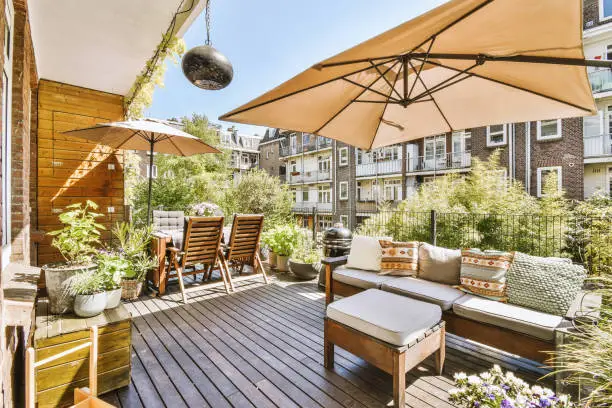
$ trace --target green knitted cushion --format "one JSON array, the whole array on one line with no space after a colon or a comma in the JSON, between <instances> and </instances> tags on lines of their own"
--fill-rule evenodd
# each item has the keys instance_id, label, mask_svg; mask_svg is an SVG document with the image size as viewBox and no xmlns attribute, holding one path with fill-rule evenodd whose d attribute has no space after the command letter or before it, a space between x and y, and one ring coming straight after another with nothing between
<instances>
[{"instance_id":1,"label":"green knitted cushion","mask_svg":"<svg viewBox=\"0 0 612 408\"><path fill-rule=\"evenodd\" d=\"M554 259L538 257L516 252L511 266L507 273L507 294L509 303L547 313L559 316L564 316L581 290L586 276L586 270L581 266Z\"/></svg>"}]
</instances>

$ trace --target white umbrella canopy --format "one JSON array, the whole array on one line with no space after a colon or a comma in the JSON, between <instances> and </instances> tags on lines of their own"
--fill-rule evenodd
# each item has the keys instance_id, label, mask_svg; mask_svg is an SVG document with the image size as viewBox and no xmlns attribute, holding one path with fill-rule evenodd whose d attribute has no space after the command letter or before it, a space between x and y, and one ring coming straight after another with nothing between
<instances>
[{"instance_id":1,"label":"white umbrella canopy","mask_svg":"<svg viewBox=\"0 0 612 408\"><path fill-rule=\"evenodd\" d=\"M115 149L149 151L150 155L149 164L150 174L152 174L154 152L185 156L209 153L222 153L218 149L207 144L197 137L189 134L169 125L165 121L150 118L134 120L119 122L102 123L93 127L63 132L93 142L106 145ZM147 225L150 223L152 183L152 179L150 176L148 190Z\"/></svg>"},{"instance_id":2,"label":"white umbrella canopy","mask_svg":"<svg viewBox=\"0 0 612 408\"><path fill-rule=\"evenodd\" d=\"M582 46L582 0L452 0L435 9L316 65L250 102L220 117L222 120L302 131L332 138L365 149L374 148L456 130L494 124L591 115L597 113L586 71L586 65L611 67L611 61L585 61Z\"/></svg>"}]
</instances>

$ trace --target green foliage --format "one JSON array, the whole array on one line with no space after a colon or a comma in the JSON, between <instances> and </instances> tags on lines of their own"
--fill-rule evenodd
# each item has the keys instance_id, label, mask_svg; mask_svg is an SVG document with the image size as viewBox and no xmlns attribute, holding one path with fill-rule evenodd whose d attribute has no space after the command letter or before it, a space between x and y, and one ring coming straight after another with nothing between
<instances>
[{"instance_id":1,"label":"green foliage","mask_svg":"<svg viewBox=\"0 0 612 408\"><path fill-rule=\"evenodd\" d=\"M277 226L292 223L292 199L291 194L285 185L281 184L280 180L276 177L271 176L263 170L251 170L243 175L238 184L225 190L222 200L219 204L223 210L224 214L242 213L243 214L264 214L264 229L268 230Z\"/></svg>"},{"instance_id":2,"label":"green foliage","mask_svg":"<svg viewBox=\"0 0 612 408\"><path fill-rule=\"evenodd\" d=\"M98 266L97 273L101 276L105 290L111 290L119 288L121 280L125 272L130 267L129 262L125 257L118 253L103 251L98 254L96 258L97 266Z\"/></svg>"},{"instance_id":3,"label":"green foliage","mask_svg":"<svg viewBox=\"0 0 612 408\"><path fill-rule=\"evenodd\" d=\"M113 229L113 235L117 238L118 242L117 254L123 261L124 268L121 276L125 279L143 281L148 271L157 266L158 262L156 258L149 255L148 250L152 238L150 227L138 227L131 223L123 222L117 224Z\"/></svg>"},{"instance_id":4,"label":"green foliage","mask_svg":"<svg viewBox=\"0 0 612 408\"><path fill-rule=\"evenodd\" d=\"M262 242L270 248L275 254L283 256L290 256L298 245L302 236L301 230L293 223L290 222L285 224L280 224L262 234Z\"/></svg>"},{"instance_id":5,"label":"green foliage","mask_svg":"<svg viewBox=\"0 0 612 408\"><path fill-rule=\"evenodd\" d=\"M104 278L100 273L81 272L70 278L70 282L68 286L68 293L70 296L81 295L90 295L99 293L105 290L105 285Z\"/></svg>"},{"instance_id":6,"label":"green foliage","mask_svg":"<svg viewBox=\"0 0 612 408\"><path fill-rule=\"evenodd\" d=\"M305 229L300 229L300 236L296 246L294 250L291 255L291 259L296 262L300 263L313 264L320 262L322 257L322 253L321 249L317 248L315 243L312 238L312 234L309 230Z\"/></svg>"},{"instance_id":7,"label":"green foliage","mask_svg":"<svg viewBox=\"0 0 612 408\"><path fill-rule=\"evenodd\" d=\"M91 211L98 209L98 205L91 201L87 200L84 206L80 203L73 204L66 207L67 211L64 212L58 217L65 226L60 230L49 232L49 235L53 236L52 246L58 249L68 264L75 265L83 265L91 263L92 257L100 243L100 230L104 230L104 226L96 222L96 218L102 217L104 215Z\"/></svg>"}]
</instances>

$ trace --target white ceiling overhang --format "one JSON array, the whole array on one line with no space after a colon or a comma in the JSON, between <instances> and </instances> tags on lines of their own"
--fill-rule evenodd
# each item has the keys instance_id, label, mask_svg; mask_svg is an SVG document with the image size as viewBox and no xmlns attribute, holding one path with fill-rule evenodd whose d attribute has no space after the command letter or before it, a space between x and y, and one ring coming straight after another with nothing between
<instances>
[{"instance_id":1,"label":"white ceiling overhang","mask_svg":"<svg viewBox=\"0 0 612 408\"><path fill-rule=\"evenodd\" d=\"M154 53L164 34L169 28L177 10L188 11L179 15L174 28L175 35L182 36L205 6L206 0L128 0L28 0L30 22L39 78L46 79L116 94L125 95Z\"/></svg>"}]
</instances>

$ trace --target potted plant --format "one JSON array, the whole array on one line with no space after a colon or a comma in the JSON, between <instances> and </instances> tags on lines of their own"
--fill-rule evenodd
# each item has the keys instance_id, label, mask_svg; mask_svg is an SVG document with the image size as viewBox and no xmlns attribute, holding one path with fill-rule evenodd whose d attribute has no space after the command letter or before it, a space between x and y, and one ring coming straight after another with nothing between
<instances>
[{"instance_id":1,"label":"potted plant","mask_svg":"<svg viewBox=\"0 0 612 408\"><path fill-rule=\"evenodd\" d=\"M121 284L122 277L129 268L129 263L127 259L117 252L107 251L100 251L97 257L98 273L101 276L106 294L107 302L106 309L111 309L117 307L121 300L122 291Z\"/></svg>"},{"instance_id":2,"label":"potted plant","mask_svg":"<svg viewBox=\"0 0 612 408\"><path fill-rule=\"evenodd\" d=\"M271 231L267 231L262 234L261 240L262 244L262 250L264 253L267 248L267 257L268 263L271 268L276 268L277 264L277 258L272 248L272 244L273 238ZM262 259L266 258L262 256Z\"/></svg>"},{"instance_id":3,"label":"potted plant","mask_svg":"<svg viewBox=\"0 0 612 408\"><path fill-rule=\"evenodd\" d=\"M307 231L304 231L303 237L298 243L289 260L289 270L299 279L310 280L318 276L320 271L321 251L317 249L313 240L309 236Z\"/></svg>"},{"instance_id":4,"label":"potted plant","mask_svg":"<svg viewBox=\"0 0 612 408\"><path fill-rule=\"evenodd\" d=\"M93 212L99 206L95 203L89 200L84 204L78 203L67 206L66 211L59 215L60 222L65 225L62 229L48 233L53 237L51 245L57 249L66 261L42 266L49 302L49 308L52 315L73 312L74 297L70 294L69 285L71 278L77 274L86 272L92 275L97 269L92 259L100 242L100 230L105 228L95 220L103 215Z\"/></svg>"},{"instance_id":5,"label":"potted plant","mask_svg":"<svg viewBox=\"0 0 612 408\"><path fill-rule=\"evenodd\" d=\"M128 262L123 272L120 283L122 291L121 299L135 299L139 296L148 272L159 264L157 259L148 253L149 247L151 240L151 227L139 228L130 223L123 222L115 226L113 233L119 243L119 254Z\"/></svg>"},{"instance_id":6,"label":"potted plant","mask_svg":"<svg viewBox=\"0 0 612 408\"><path fill-rule=\"evenodd\" d=\"M80 272L70 279L70 293L75 296L74 301L74 311L77 316L85 318L95 316L101 313L105 310L107 302L107 298L102 275L96 272L92 273L88 272Z\"/></svg>"},{"instance_id":7,"label":"potted plant","mask_svg":"<svg viewBox=\"0 0 612 408\"><path fill-rule=\"evenodd\" d=\"M288 259L297 245L299 238L299 231L296 225L284 225L276 227L270 231L271 236L270 243L272 249L276 256L276 264L277 268L280 272L284 272L288 271Z\"/></svg>"}]
</instances>

